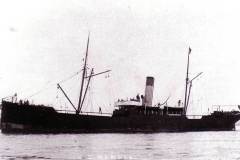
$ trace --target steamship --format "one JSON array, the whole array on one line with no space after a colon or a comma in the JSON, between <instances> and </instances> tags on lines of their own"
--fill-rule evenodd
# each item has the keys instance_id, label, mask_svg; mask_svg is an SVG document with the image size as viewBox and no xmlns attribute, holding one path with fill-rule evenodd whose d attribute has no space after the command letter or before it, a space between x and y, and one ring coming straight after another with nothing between
<instances>
[{"instance_id":1,"label":"steamship","mask_svg":"<svg viewBox=\"0 0 240 160\"><path fill-rule=\"evenodd\" d=\"M91 113L83 112L82 109L90 81L95 76L108 72L110 70L94 74L92 69L89 76L86 72L87 68L89 37L88 38L82 73L81 86L78 106L74 105L61 86L57 84L59 88L75 111L71 113L69 112L62 112L51 107L42 105L35 105L28 102L14 101L14 97L10 100L2 99L1 124L1 129L2 133L88 133L121 132L172 132L195 131L204 131L235 130L235 124L240 118L240 111L223 111L217 110L207 115L202 115L201 118L195 119L190 119L186 114L189 103L189 99L191 91L192 81L198 77L201 73L192 79L189 79L188 75L189 67L189 57L191 50L189 47L187 66L187 70L185 88L185 92L184 105L179 105L174 107L170 106L165 103L152 106L154 83L154 77L146 77L145 93L141 96L137 95L136 98L128 100L118 100L115 104L114 112L108 115L100 112L96 113Z\"/></svg>"}]
</instances>

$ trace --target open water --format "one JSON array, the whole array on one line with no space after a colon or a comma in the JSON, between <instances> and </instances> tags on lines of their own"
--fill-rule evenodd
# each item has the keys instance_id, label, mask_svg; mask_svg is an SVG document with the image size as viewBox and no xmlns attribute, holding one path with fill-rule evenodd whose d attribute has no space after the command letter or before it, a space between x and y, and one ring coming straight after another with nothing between
<instances>
[{"instance_id":1,"label":"open water","mask_svg":"<svg viewBox=\"0 0 240 160\"><path fill-rule=\"evenodd\" d=\"M240 131L238 128L237 131L199 132L167 133L142 134L138 133L132 134L59 134L44 134L34 135L30 134L24 135L16 135L12 134L8 135L4 134L0 134L0 159L7 159L11 160L16 159L23 160L34 159L64 160L87 159L99 160L112 159L126 160L131 159L176 159L178 160L183 159L191 160L196 159L210 160L214 159L219 160L240 159Z\"/></svg>"}]
</instances>

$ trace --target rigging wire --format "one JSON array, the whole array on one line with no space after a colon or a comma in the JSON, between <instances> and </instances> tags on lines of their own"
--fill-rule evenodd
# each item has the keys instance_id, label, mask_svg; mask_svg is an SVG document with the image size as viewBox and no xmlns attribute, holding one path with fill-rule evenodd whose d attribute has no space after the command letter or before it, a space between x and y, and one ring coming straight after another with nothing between
<instances>
[{"instance_id":1,"label":"rigging wire","mask_svg":"<svg viewBox=\"0 0 240 160\"><path fill-rule=\"evenodd\" d=\"M91 90L89 87L88 98L89 96L90 110L92 112L94 112L93 101L93 92L94 94L92 87L93 87L92 82L93 81L90 82Z\"/></svg>"},{"instance_id":2,"label":"rigging wire","mask_svg":"<svg viewBox=\"0 0 240 160\"><path fill-rule=\"evenodd\" d=\"M81 74L79 73L83 70L80 70L76 72L70 76L58 82L59 84L67 81L71 79L79 74Z\"/></svg>"},{"instance_id":3,"label":"rigging wire","mask_svg":"<svg viewBox=\"0 0 240 160\"><path fill-rule=\"evenodd\" d=\"M98 90L100 89L95 87L94 91L94 93L92 89L92 94L90 98L94 97L94 101L91 101L91 105L92 105L91 107L97 112L99 112L100 111L100 107L101 108L101 112L106 112L106 108L108 108L109 104L108 106L108 102L104 101L102 101L103 97L107 97L105 95L101 93L102 90L102 88L100 88L101 90ZM105 79L109 77L109 74L103 77ZM106 88L107 90L109 86L109 84L107 81L108 86L107 84L108 87ZM108 90L105 92L108 93L109 93ZM102 95L100 96L95 96L97 95ZM93 102L95 104L93 105ZM94 106L95 106L96 107L92 107ZM98 92L100 91L100 93Z\"/></svg>"},{"instance_id":4,"label":"rigging wire","mask_svg":"<svg viewBox=\"0 0 240 160\"><path fill-rule=\"evenodd\" d=\"M105 108L108 113L113 112L111 111L114 106L113 105L112 107L111 100L109 99L113 99L113 96L115 99L115 95L116 95L114 91L113 93L113 89L110 76L109 73L107 77L104 77L108 79L107 81L109 81L106 83L110 84L108 86L108 94L109 92L108 96L109 106L108 104ZM113 104L114 105L114 101Z\"/></svg>"},{"instance_id":5,"label":"rigging wire","mask_svg":"<svg viewBox=\"0 0 240 160\"><path fill-rule=\"evenodd\" d=\"M86 95L87 99L85 105L83 103L83 110L84 108L86 112L87 110L87 109L89 106L90 104L90 112L93 112L92 108L93 109L92 105L93 107L92 102L92 87L91 80L88 88L89 91L87 93L87 97Z\"/></svg>"},{"instance_id":6,"label":"rigging wire","mask_svg":"<svg viewBox=\"0 0 240 160\"><path fill-rule=\"evenodd\" d=\"M67 97L63 96L63 94L62 93L57 93L60 94L60 96L58 96L58 98L56 98L56 101L62 100L61 101L63 101L66 102L66 99L65 99ZM68 91L71 91L74 90L75 87L77 86L75 84L77 82L71 83L71 85L69 85L69 87L68 87ZM69 106L69 103L68 102L66 103L67 106L69 108L68 106ZM56 90L59 91L59 89ZM75 99L74 99L75 102ZM73 109L71 108L71 109ZM61 97L60 97L61 96ZM70 110L70 109L69 110Z\"/></svg>"},{"instance_id":7,"label":"rigging wire","mask_svg":"<svg viewBox=\"0 0 240 160\"><path fill-rule=\"evenodd\" d=\"M79 73L83 70L81 70L76 72L75 73L68 77L58 82L59 81L51 82L47 83L45 86L36 92L35 92L29 96L28 95L26 99L28 99L40 94L41 93L45 90L53 86L54 85L56 85L58 83L62 83L67 81L71 79L79 74L81 74Z\"/></svg>"}]
</instances>

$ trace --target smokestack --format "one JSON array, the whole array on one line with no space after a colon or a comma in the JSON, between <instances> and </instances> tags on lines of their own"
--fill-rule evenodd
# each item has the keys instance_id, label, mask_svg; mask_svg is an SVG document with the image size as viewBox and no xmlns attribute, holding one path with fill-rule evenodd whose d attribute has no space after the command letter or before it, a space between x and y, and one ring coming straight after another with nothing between
<instances>
[{"instance_id":1,"label":"smokestack","mask_svg":"<svg viewBox=\"0 0 240 160\"><path fill-rule=\"evenodd\" d=\"M144 101L143 105L150 106L152 106L153 93L154 85L154 77L147 77L146 79L146 83L145 94Z\"/></svg>"}]
</instances>

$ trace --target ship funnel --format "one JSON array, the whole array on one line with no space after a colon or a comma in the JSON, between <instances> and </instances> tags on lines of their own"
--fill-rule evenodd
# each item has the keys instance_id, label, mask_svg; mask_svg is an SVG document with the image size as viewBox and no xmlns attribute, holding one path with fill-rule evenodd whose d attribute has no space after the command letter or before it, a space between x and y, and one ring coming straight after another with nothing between
<instances>
[{"instance_id":1,"label":"ship funnel","mask_svg":"<svg viewBox=\"0 0 240 160\"><path fill-rule=\"evenodd\" d=\"M145 95L143 105L150 106L152 106L153 93L154 85L154 77L148 77L146 78L146 82Z\"/></svg>"}]
</instances>

